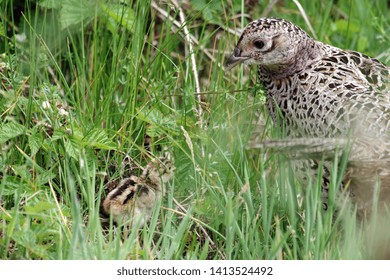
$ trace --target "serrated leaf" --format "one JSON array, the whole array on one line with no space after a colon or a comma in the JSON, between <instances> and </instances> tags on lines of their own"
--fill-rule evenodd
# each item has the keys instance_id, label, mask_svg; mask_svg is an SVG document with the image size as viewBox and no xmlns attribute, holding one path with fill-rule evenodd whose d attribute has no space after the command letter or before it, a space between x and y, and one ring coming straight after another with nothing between
<instances>
[{"instance_id":1,"label":"serrated leaf","mask_svg":"<svg viewBox=\"0 0 390 280\"><path fill-rule=\"evenodd\" d=\"M151 125L147 127L147 134L152 137L156 137L166 133L166 130L168 130L172 132L172 133L177 130L177 127L175 119L170 116L164 116L162 112L157 109L153 109L148 111L144 110L139 113L139 117Z\"/></svg>"},{"instance_id":2,"label":"serrated leaf","mask_svg":"<svg viewBox=\"0 0 390 280\"><path fill-rule=\"evenodd\" d=\"M65 29L73 25L79 24L85 21L91 20L95 14L95 7L90 1L84 0L63 0L63 3L60 15L60 19L61 29Z\"/></svg>"},{"instance_id":3,"label":"serrated leaf","mask_svg":"<svg viewBox=\"0 0 390 280\"><path fill-rule=\"evenodd\" d=\"M1 194L4 196L10 195L14 195L16 190L20 190L19 191L23 190L31 189L23 182L19 176L15 176L7 175L9 176L5 176L2 180Z\"/></svg>"},{"instance_id":4,"label":"serrated leaf","mask_svg":"<svg viewBox=\"0 0 390 280\"><path fill-rule=\"evenodd\" d=\"M131 7L122 5L120 4L111 4L107 5L103 4L102 7L103 12L107 15L109 19L110 29L114 29L115 24L112 23L112 21L124 27L129 31L132 31L135 17L134 18L134 13Z\"/></svg>"},{"instance_id":5,"label":"serrated leaf","mask_svg":"<svg viewBox=\"0 0 390 280\"><path fill-rule=\"evenodd\" d=\"M25 133L25 127L19 124L11 122L10 122L0 126L0 144L1 144L9 140Z\"/></svg>"},{"instance_id":6,"label":"serrated leaf","mask_svg":"<svg viewBox=\"0 0 390 280\"><path fill-rule=\"evenodd\" d=\"M36 178L36 184L38 185L42 185L46 184L49 180L53 180L57 175L51 170L45 170L44 172L40 172Z\"/></svg>"},{"instance_id":7,"label":"serrated leaf","mask_svg":"<svg viewBox=\"0 0 390 280\"><path fill-rule=\"evenodd\" d=\"M220 21L220 15L223 10L222 2L220 1L214 1L196 0L192 0L191 3L194 9L198 11L202 11L203 16L206 21L214 22L215 23L219 23Z\"/></svg>"},{"instance_id":8,"label":"serrated leaf","mask_svg":"<svg viewBox=\"0 0 390 280\"><path fill-rule=\"evenodd\" d=\"M32 206L30 205L26 205L24 208L25 211L30 213L33 214L38 213L52 209L55 209L56 207L57 206L53 203L52 203L45 201L41 201Z\"/></svg>"},{"instance_id":9,"label":"serrated leaf","mask_svg":"<svg viewBox=\"0 0 390 280\"><path fill-rule=\"evenodd\" d=\"M39 6L44 7L42 8L55 9L59 9L61 7L62 3L63 0L43 0L39 2Z\"/></svg>"},{"instance_id":10,"label":"serrated leaf","mask_svg":"<svg viewBox=\"0 0 390 280\"><path fill-rule=\"evenodd\" d=\"M38 132L32 132L34 133L30 135L28 139L28 142L30 147L31 153L31 157L35 155L43 144L43 139L42 135Z\"/></svg>"},{"instance_id":11,"label":"serrated leaf","mask_svg":"<svg viewBox=\"0 0 390 280\"><path fill-rule=\"evenodd\" d=\"M69 136L66 132L67 131L65 131L61 129L56 129L58 130L55 130L51 138L51 141L54 141L65 138Z\"/></svg>"},{"instance_id":12,"label":"serrated leaf","mask_svg":"<svg viewBox=\"0 0 390 280\"><path fill-rule=\"evenodd\" d=\"M78 145L74 142L70 140L65 140L64 146L65 148L65 150L68 155L69 156L77 160L78 159L79 149Z\"/></svg>"},{"instance_id":13,"label":"serrated leaf","mask_svg":"<svg viewBox=\"0 0 390 280\"><path fill-rule=\"evenodd\" d=\"M11 168L13 172L21 178L26 181L30 181L31 180L31 176L30 169L27 165L12 165Z\"/></svg>"},{"instance_id":14,"label":"serrated leaf","mask_svg":"<svg viewBox=\"0 0 390 280\"><path fill-rule=\"evenodd\" d=\"M115 143L112 141L105 130L99 128L95 128L88 132L86 136L83 139L83 144L86 146L96 147L95 148L108 150L115 149L116 147Z\"/></svg>"}]
</instances>

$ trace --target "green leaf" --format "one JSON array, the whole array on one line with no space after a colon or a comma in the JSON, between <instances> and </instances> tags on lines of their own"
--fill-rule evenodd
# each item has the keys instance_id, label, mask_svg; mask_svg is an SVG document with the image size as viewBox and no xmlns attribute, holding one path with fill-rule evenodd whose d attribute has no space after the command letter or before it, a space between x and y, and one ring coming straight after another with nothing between
<instances>
[{"instance_id":1,"label":"green leaf","mask_svg":"<svg viewBox=\"0 0 390 280\"><path fill-rule=\"evenodd\" d=\"M108 135L106 131L106 130L101 129L99 128L95 128L93 129L87 133L83 139L83 143L84 145L94 147L100 149L109 150L116 149L116 145L115 144Z\"/></svg>"},{"instance_id":2,"label":"green leaf","mask_svg":"<svg viewBox=\"0 0 390 280\"><path fill-rule=\"evenodd\" d=\"M65 138L69 137L69 133L68 135L63 129L56 129L53 134L51 138L52 141L55 141L59 139L63 139L65 136Z\"/></svg>"},{"instance_id":3,"label":"green leaf","mask_svg":"<svg viewBox=\"0 0 390 280\"><path fill-rule=\"evenodd\" d=\"M63 0L43 0L39 2L39 6L44 7L42 8L55 9L59 9L61 7L62 3Z\"/></svg>"},{"instance_id":4,"label":"green leaf","mask_svg":"<svg viewBox=\"0 0 390 280\"><path fill-rule=\"evenodd\" d=\"M134 13L131 7L126 6L118 4L111 4L107 5L102 5L102 9L104 13L108 16L108 26L111 31L111 32L116 33L116 25L120 24L118 25L125 27L128 31L132 32L135 16L134 18Z\"/></svg>"},{"instance_id":5,"label":"green leaf","mask_svg":"<svg viewBox=\"0 0 390 280\"><path fill-rule=\"evenodd\" d=\"M68 139L66 139L64 144L65 150L68 155L69 156L77 160L78 160L78 155L80 150L78 145L75 142Z\"/></svg>"},{"instance_id":6,"label":"green leaf","mask_svg":"<svg viewBox=\"0 0 390 280\"><path fill-rule=\"evenodd\" d=\"M359 50L366 50L369 42L368 38L365 36L360 36L358 37L357 48Z\"/></svg>"},{"instance_id":7,"label":"green leaf","mask_svg":"<svg viewBox=\"0 0 390 280\"><path fill-rule=\"evenodd\" d=\"M31 189L26 183L21 180L20 176L16 175L15 176L9 175L8 175L2 178L2 180L1 193L4 196L11 195L15 195L16 190L17 191L26 191L27 194L29 189L30 191Z\"/></svg>"},{"instance_id":8,"label":"green leaf","mask_svg":"<svg viewBox=\"0 0 390 280\"><path fill-rule=\"evenodd\" d=\"M171 116L167 115L163 116L165 115L160 111L159 110L154 108L154 109L147 111L149 110L143 110L139 112L139 118L150 124L151 125L147 127L147 134L152 137L156 137L166 133L166 131L170 131L171 133L175 133L176 130L177 132L177 125L175 119Z\"/></svg>"},{"instance_id":9,"label":"green leaf","mask_svg":"<svg viewBox=\"0 0 390 280\"><path fill-rule=\"evenodd\" d=\"M25 133L25 127L17 123L11 122L10 122L0 126L0 144L2 144L9 140Z\"/></svg>"},{"instance_id":10,"label":"green leaf","mask_svg":"<svg viewBox=\"0 0 390 280\"><path fill-rule=\"evenodd\" d=\"M31 176L30 167L26 165L12 165L12 169L15 174L17 175L23 180L27 182L30 182L31 180Z\"/></svg>"},{"instance_id":11,"label":"green leaf","mask_svg":"<svg viewBox=\"0 0 390 280\"><path fill-rule=\"evenodd\" d=\"M45 201L41 201L32 206L31 205L27 205L24 207L25 211L30 213L33 214L39 213L45 211L56 208L56 205L53 203L52 203Z\"/></svg>"},{"instance_id":12,"label":"green leaf","mask_svg":"<svg viewBox=\"0 0 390 280\"><path fill-rule=\"evenodd\" d=\"M201 10L205 9L207 4L205 0L194 0L190 1L192 5L193 8L198 11L203 11Z\"/></svg>"},{"instance_id":13,"label":"green leaf","mask_svg":"<svg viewBox=\"0 0 390 280\"><path fill-rule=\"evenodd\" d=\"M2 21L0 21L0 36L6 37L4 36L6 36L5 31L5 27Z\"/></svg>"},{"instance_id":14,"label":"green leaf","mask_svg":"<svg viewBox=\"0 0 390 280\"><path fill-rule=\"evenodd\" d=\"M222 1L216 1L196 0L192 0L191 3L194 9L198 11L202 11L203 16L206 21L217 23L221 22L220 17L221 12L223 12L223 10Z\"/></svg>"},{"instance_id":15,"label":"green leaf","mask_svg":"<svg viewBox=\"0 0 390 280\"><path fill-rule=\"evenodd\" d=\"M357 21L351 21L353 20L348 21L341 19L335 22L336 27L339 33L340 32L347 32L347 31L353 34L354 33L356 33L360 31L359 22Z\"/></svg>"},{"instance_id":16,"label":"green leaf","mask_svg":"<svg viewBox=\"0 0 390 280\"><path fill-rule=\"evenodd\" d=\"M42 171L37 174L36 179L35 181L38 186L46 184L49 180L53 180L57 175L52 171L54 170L44 170L46 171Z\"/></svg>"},{"instance_id":17,"label":"green leaf","mask_svg":"<svg viewBox=\"0 0 390 280\"><path fill-rule=\"evenodd\" d=\"M85 21L90 21L95 14L95 10L96 6L89 1L85 0L63 0L63 3L60 16L60 20L61 28L65 29L73 25L80 24Z\"/></svg>"},{"instance_id":18,"label":"green leaf","mask_svg":"<svg viewBox=\"0 0 390 280\"><path fill-rule=\"evenodd\" d=\"M33 133L29 136L28 141L29 147L30 145L31 153L31 157L35 155L43 144L43 139L42 135L38 132L37 131L33 131Z\"/></svg>"}]
</instances>

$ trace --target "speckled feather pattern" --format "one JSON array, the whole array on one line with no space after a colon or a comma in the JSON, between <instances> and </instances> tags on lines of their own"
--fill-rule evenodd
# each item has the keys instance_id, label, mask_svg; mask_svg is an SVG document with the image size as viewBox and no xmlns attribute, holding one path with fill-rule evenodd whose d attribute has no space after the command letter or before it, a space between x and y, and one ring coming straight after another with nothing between
<instances>
[{"instance_id":1,"label":"speckled feather pattern","mask_svg":"<svg viewBox=\"0 0 390 280\"><path fill-rule=\"evenodd\" d=\"M258 77L266 92L266 105L275 125L280 125L282 119L289 139L311 137L316 139L325 138L350 137L353 141L350 157L350 161L356 162L380 160L389 160L390 142L388 132L390 128L390 68L377 60L355 51L343 50L313 39L299 27L283 19L267 18L262 18L248 24L242 33L231 57L227 60L226 65L228 69L240 63L258 65Z\"/></svg>"},{"instance_id":2,"label":"speckled feather pattern","mask_svg":"<svg viewBox=\"0 0 390 280\"><path fill-rule=\"evenodd\" d=\"M149 220L156 205L156 201L162 197L165 192L165 188L164 184L171 180L175 167L168 154L166 156L154 159L146 166L141 176L135 176L133 175L120 181L108 194L103 203L103 209L106 216L112 215L113 219L118 225L125 224L130 228L138 224L141 227Z\"/></svg>"},{"instance_id":3,"label":"speckled feather pattern","mask_svg":"<svg viewBox=\"0 0 390 280\"><path fill-rule=\"evenodd\" d=\"M261 37L266 38L273 38L273 46L266 52L276 52L273 56L280 57L280 63L272 65L258 65L258 77L263 84L267 93L267 106L272 117L276 121L277 107L282 112L290 135L297 137L304 136L325 137L346 135L353 129L360 134L362 129L371 133L382 134L389 129L390 121L390 69L377 60L355 51L345 51L312 39L300 28L285 20L267 18L250 23L245 29L238 42L237 46L244 48L259 34L266 33L271 35ZM291 43L285 54L277 51L275 45L280 37L279 32L283 34L287 33ZM263 55L262 52L253 52L254 57ZM289 56L289 52L295 55Z\"/></svg>"}]
</instances>

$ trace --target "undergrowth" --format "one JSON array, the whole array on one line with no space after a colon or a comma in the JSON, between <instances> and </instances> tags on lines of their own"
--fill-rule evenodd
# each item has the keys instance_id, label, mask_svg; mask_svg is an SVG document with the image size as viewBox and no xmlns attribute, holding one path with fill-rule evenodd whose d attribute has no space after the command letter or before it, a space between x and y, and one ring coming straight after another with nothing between
<instances>
[{"instance_id":1,"label":"undergrowth","mask_svg":"<svg viewBox=\"0 0 390 280\"><path fill-rule=\"evenodd\" d=\"M292 171L286 158L282 155L247 148L247 143L254 133L264 138L274 135L275 130L264 108L264 92L256 83L256 69L248 67L225 73L222 65L237 40L237 30L269 9L266 15L285 18L299 25L310 33L304 14L308 18L318 39L336 46L363 52L389 63L389 8L386 1L315 1L301 1L302 11L291 0L272 5L267 2L185 0L180 6L174 1L80 1L70 0L20 1L1 1L0 26L1 53L0 124L0 259L361 259L378 257L373 238L377 224L363 225L356 220L354 207L347 204L336 210L335 202L330 202L330 210L322 211L319 179L313 178L304 187ZM169 184L166 195L156 209L149 224L122 241L119 229L102 230L99 217L100 200L106 195L107 182L124 176L123 161L128 156L141 167L164 150L169 150L174 156L176 168L174 180ZM340 180L343 171L334 168L332 183ZM330 188L336 193L336 182Z\"/></svg>"}]
</instances>

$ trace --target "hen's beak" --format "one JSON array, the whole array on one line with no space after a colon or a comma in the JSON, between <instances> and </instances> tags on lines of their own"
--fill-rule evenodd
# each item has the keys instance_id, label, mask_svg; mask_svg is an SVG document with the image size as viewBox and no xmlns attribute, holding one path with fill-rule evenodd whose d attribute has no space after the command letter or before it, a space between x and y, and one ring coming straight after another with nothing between
<instances>
[{"instance_id":1,"label":"hen's beak","mask_svg":"<svg viewBox=\"0 0 390 280\"><path fill-rule=\"evenodd\" d=\"M245 56L241 56L241 51L239 48L235 48L233 54L229 57L225 63L225 71L232 69L235 66L245 61L251 57Z\"/></svg>"}]
</instances>

